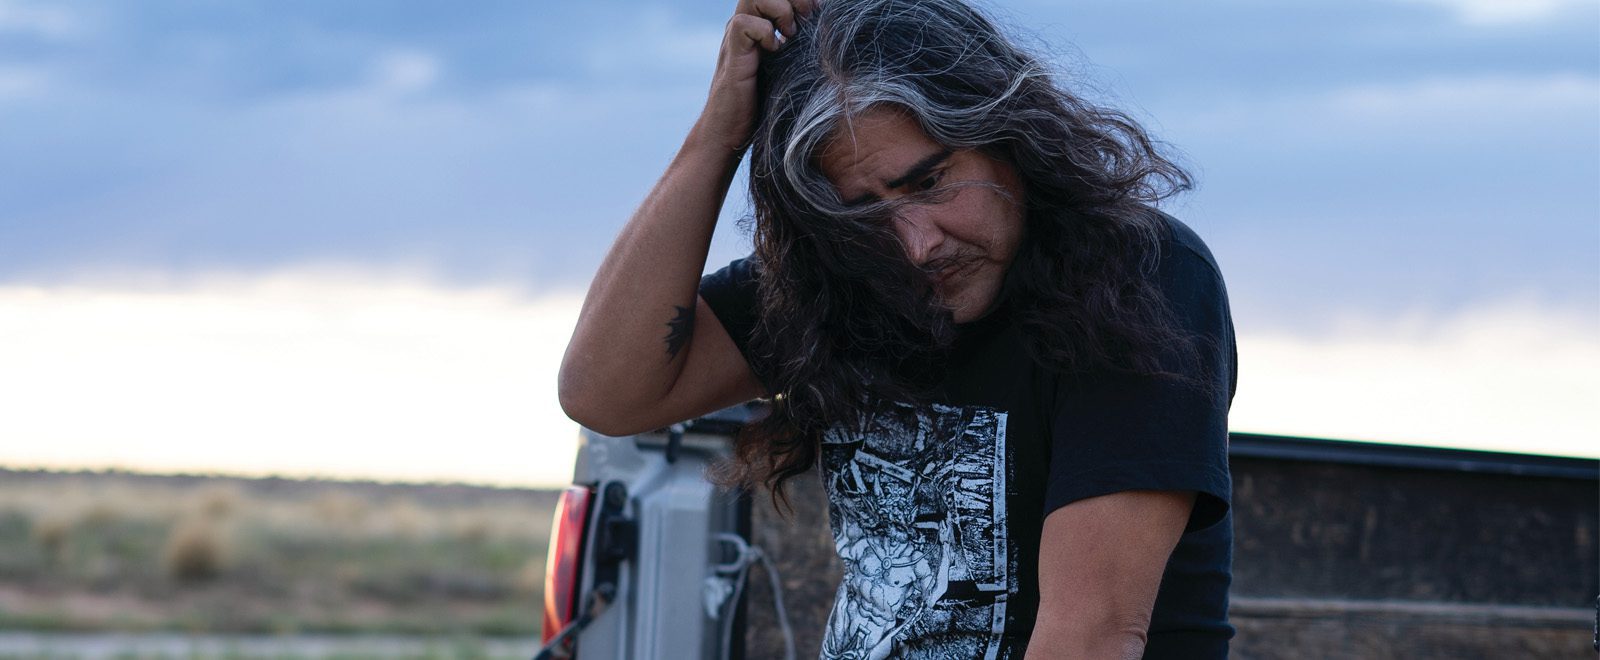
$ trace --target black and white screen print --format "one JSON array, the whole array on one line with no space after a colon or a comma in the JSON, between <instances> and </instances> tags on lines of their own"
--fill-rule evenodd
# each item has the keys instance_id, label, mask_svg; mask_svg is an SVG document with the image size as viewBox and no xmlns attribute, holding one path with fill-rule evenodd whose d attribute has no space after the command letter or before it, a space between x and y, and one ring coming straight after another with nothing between
<instances>
[{"instance_id":1,"label":"black and white screen print","mask_svg":"<svg viewBox=\"0 0 1600 660\"><path fill-rule=\"evenodd\" d=\"M894 405L881 408L852 429L836 428L825 435L820 459L830 501L830 525L845 570L828 623L821 656L826 659L913 658L998 658L1009 596L1015 593L1015 565L1007 547L1005 499L1007 477L1005 412L976 407Z\"/></svg>"}]
</instances>

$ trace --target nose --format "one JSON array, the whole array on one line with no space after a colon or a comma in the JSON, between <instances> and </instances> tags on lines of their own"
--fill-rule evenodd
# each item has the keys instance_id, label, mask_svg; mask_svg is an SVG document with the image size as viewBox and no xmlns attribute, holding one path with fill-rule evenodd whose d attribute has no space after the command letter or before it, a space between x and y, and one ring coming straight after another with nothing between
<instances>
[{"instance_id":1,"label":"nose","mask_svg":"<svg viewBox=\"0 0 1600 660\"><path fill-rule=\"evenodd\" d=\"M936 255L945 237L944 233L937 222L934 210L927 205L911 204L899 209L895 216L894 227L897 235L912 263L920 266L925 264Z\"/></svg>"}]
</instances>

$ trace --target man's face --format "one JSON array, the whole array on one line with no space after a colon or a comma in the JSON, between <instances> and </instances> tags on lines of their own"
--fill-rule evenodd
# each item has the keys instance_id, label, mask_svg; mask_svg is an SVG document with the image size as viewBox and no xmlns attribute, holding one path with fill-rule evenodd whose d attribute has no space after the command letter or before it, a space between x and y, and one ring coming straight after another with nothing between
<instances>
[{"instance_id":1,"label":"man's face","mask_svg":"<svg viewBox=\"0 0 1600 660\"><path fill-rule=\"evenodd\" d=\"M874 108L855 118L850 128L840 128L824 146L818 164L847 204L862 204L949 186L953 192L928 203L915 203L899 208L893 226L911 261L928 272L936 293L959 324L975 320L987 314L996 303L1005 274L1015 256L1023 234L1025 208L1021 181L1012 166L972 150L950 151L930 138L910 116L896 109Z\"/></svg>"}]
</instances>

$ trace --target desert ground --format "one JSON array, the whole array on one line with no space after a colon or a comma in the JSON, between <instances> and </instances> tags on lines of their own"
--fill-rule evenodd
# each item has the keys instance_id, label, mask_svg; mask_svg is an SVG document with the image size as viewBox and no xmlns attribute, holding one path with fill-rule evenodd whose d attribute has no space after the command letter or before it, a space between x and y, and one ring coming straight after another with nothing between
<instances>
[{"instance_id":1,"label":"desert ground","mask_svg":"<svg viewBox=\"0 0 1600 660\"><path fill-rule=\"evenodd\" d=\"M102 472L0 471L0 658L323 657L527 657L537 645L545 555L556 491L486 487Z\"/></svg>"}]
</instances>

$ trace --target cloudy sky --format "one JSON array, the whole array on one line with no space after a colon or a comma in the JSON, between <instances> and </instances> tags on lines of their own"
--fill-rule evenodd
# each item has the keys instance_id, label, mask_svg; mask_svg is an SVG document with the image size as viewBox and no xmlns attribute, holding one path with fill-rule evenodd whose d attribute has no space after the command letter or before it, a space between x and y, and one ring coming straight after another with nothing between
<instances>
[{"instance_id":1,"label":"cloudy sky","mask_svg":"<svg viewBox=\"0 0 1600 660\"><path fill-rule=\"evenodd\" d=\"M609 242L669 159L701 106L730 2L416 2L0 0L0 464L335 475L549 484L568 478L575 429L554 404L554 371L587 282ZM1600 0L1017 1L989 3L992 15L1057 64L1064 82L1090 97L1131 110L1199 174L1200 188L1168 206L1207 239L1225 271L1240 337L1241 381L1232 416L1234 430L1596 456L1600 449ZM710 268L744 254L744 196L734 193L717 232Z\"/></svg>"}]
</instances>

